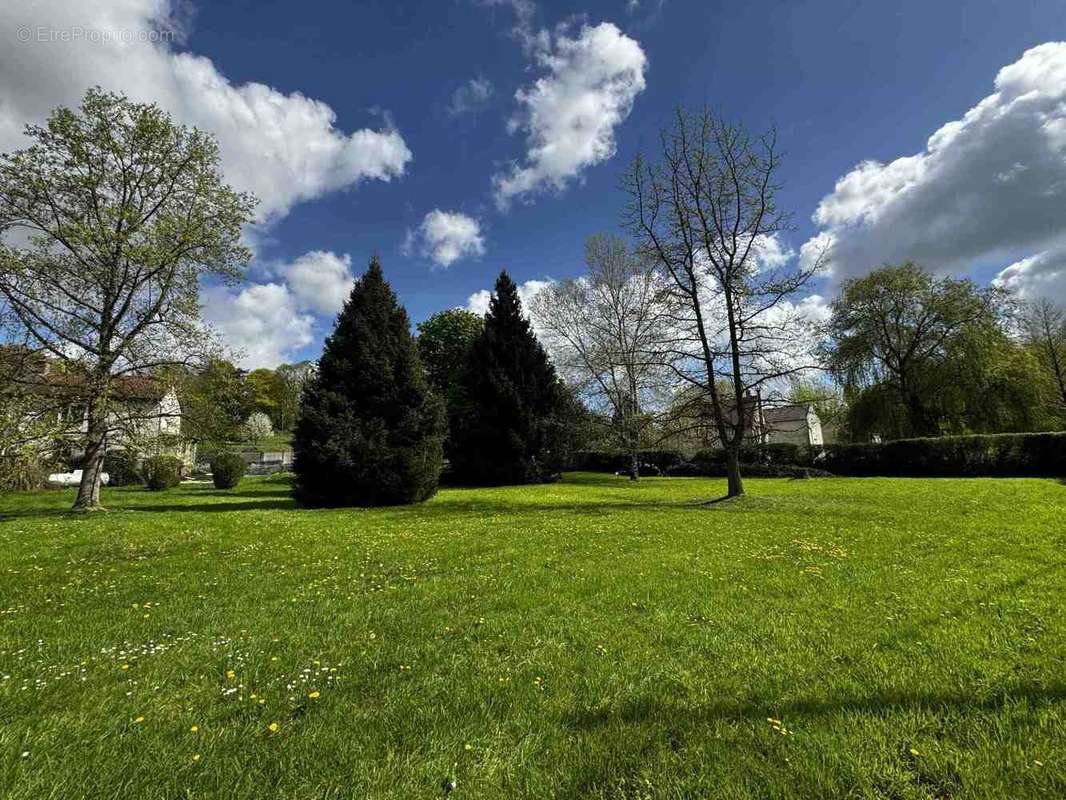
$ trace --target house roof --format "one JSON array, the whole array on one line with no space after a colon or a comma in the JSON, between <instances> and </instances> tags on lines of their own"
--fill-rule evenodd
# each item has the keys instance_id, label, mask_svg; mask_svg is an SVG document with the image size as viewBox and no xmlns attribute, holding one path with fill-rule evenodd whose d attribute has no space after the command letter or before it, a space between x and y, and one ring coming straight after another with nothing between
<instances>
[{"instance_id":1,"label":"house roof","mask_svg":"<svg viewBox=\"0 0 1066 800\"><path fill-rule=\"evenodd\" d=\"M811 407L807 404L793 404L791 405L763 409L763 417L768 424L788 422L797 422L806 420Z\"/></svg>"},{"instance_id":2,"label":"house roof","mask_svg":"<svg viewBox=\"0 0 1066 800\"><path fill-rule=\"evenodd\" d=\"M35 357L15 362L8 360L0 366L0 391L49 396L60 398L67 396L75 399L87 382L84 374L55 371L47 360ZM158 402L168 393L170 386L149 376L123 375L112 379L113 394L116 398L127 401Z\"/></svg>"}]
</instances>

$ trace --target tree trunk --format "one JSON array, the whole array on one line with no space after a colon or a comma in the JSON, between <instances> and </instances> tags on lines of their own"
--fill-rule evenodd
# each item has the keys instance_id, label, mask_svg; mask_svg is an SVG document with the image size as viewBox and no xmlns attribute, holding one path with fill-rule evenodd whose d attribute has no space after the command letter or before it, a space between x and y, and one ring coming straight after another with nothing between
<instances>
[{"instance_id":1,"label":"tree trunk","mask_svg":"<svg viewBox=\"0 0 1066 800\"><path fill-rule=\"evenodd\" d=\"M107 422L106 417L106 404L95 398L89 402L85 454L82 468L83 472L73 510L80 511L95 511L103 508L100 502L100 491L106 447Z\"/></svg>"},{"instance_id":2,"label":"tree trunk","mask_svg":"<svg viewBox=\"0 0 1066 800\"><path fill-rule=\"evenodd\" d=\"M744 492L743 482L740 470L739 457L739 448L731 446L726 449L727 493L727 498L743 496Z\"/></svg>"},{"instance_id":3,"label":"tree trunk","mask_svg":"<svg viewBox=\"0 0 1066 800\"><path fill-rule=\"evenodd\" d=\"M629 476L631 481L637 481L639 478L639 451L635 447L630 454L630 474Z\"/></svg>"}]
</instances>

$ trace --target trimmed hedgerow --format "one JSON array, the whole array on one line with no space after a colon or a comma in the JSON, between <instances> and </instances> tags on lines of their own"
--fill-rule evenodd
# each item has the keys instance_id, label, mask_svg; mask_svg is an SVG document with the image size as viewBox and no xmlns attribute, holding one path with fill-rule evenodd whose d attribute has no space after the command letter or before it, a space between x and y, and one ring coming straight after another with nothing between
<instances>
[{"instance_id":1,"label":"trimmed hedgerow","mask_svg":"<svg viewBox=\"0 0 1066 800\"><path fill-rule=\"evenodd\" d=\"M630 468L630 454L615 451L595 450L580 450L572 453L569 458L568 469L572 471L599 472L623 472ZM671 467L684 461L681 454L675 451L665 450L641 450L638 455L642 473L649 466L660 472L666 472Z\"/></svg>"},{"instance_id":2,"label":"trimmed hedgerow","mask_svg":"<svg viewBox=\"0 0 1066 800\"><path fill-rule=\"evenodd\" d=\"M945 477L962 477L1037 476L1056 477L1066 475L1066 432L973 435L899 440L878 444L842 444L823 447L815 456L814 464L835 474L856 476Z\"/></svg>"}]
</instances>

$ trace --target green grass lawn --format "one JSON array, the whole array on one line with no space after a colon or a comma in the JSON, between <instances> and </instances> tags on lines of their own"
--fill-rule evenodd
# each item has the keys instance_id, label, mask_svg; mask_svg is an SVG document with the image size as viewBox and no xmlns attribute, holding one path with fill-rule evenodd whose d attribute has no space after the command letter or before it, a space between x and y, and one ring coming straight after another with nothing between
<instances>
[{"instance_id":1,"label":"green grass lawn","mask_svg":"<svg viewBox=\"0 0 1066 800\"><path fill-rule=\"evenodd\" d=\"M306 511L293 508L284 479L248 479L229 493L194 485L156 494L137 489L104 490L111 513L80 518L67 515L71 490L0 498L0 794L5 798L430 798L444 796L443 781L456 779L452 797L750 798L1003 798L1066 797L1066 484L1049 480L749 480L747 500L699 506L722 491L721 481L570 475L554 486L444 491L424 506L381 510Z\"/></svg>"}]
</instances>

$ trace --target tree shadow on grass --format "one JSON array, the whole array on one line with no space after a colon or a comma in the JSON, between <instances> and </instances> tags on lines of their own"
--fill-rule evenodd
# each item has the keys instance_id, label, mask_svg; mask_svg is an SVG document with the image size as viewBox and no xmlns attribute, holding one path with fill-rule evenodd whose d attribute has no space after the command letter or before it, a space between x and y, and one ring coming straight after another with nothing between
<instances>
[{"instance_id":1,"label":"tree shadow on grass","mask_svg":"<svg viewBox=\"0 0 1066 800\"><path fill-rule=\"evenodd\" d=\"M981 697L959 691L929 691L899 692L888 690L874 691L868 694L819 699L800 699L781 703L769 698L753 698L737 701L719 701L693 706L685 706L650 698L638 699L614 708L578 710L564 717L563 724L581 730L592 730L617 724L632 725L659 723L675 728L679 722L695 728L720 721L760 720L770 716L786 719L793 715L812 717L855 712L877 716L903 711L971 711L994 710L1018 700L1025 700L1035 703L1058 703L1066 701L1066 684L1059 682L1045 683L1030 681L1010 687L1000 687Z\"/></svg>"}]
</instances>

